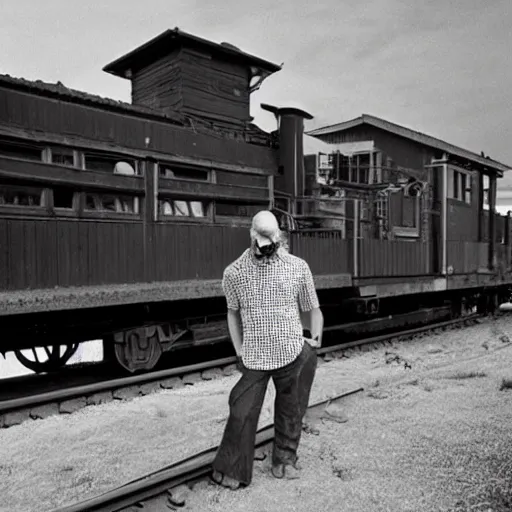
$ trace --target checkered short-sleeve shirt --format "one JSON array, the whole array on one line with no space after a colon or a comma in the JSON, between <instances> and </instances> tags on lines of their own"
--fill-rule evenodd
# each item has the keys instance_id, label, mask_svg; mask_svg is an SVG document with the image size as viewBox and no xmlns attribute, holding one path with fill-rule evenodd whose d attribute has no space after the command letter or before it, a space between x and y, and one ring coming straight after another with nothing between
<instances>
[{"instance_id":1,"label":"checkered short-sleeve shirt","mask_svg":"<svg viewBox=\"0 0 512 512\"><path fill-rule=\"evenodd\" d=\"M257 260L251 250L247 249L242 255L224 270L222 285L226 297L228 309L240 311L243 330L242 361L247 368L257 370L270 370L279 368L290 363L300 354L304 342L300 311L309 311L320 306L309 265L304 260L281 250L270 260Z\"/></svg>"}]
</instances>

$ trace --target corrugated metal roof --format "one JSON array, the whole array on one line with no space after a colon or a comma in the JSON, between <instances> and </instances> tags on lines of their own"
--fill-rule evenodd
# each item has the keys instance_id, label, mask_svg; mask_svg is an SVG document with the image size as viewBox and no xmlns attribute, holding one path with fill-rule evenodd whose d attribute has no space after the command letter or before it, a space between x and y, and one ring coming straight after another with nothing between
<instances>
[{"instance_id":1,"label":"corrugated metal roof","mask_svg":"<svg viewBox=\"0 0 512 512\"><path fill-rule=\"evenodd\" d=\"M234 46L227 43L215 43L185 32L177 27L173 29L169 29L147 42L121 57L106 65L103 69L104 71L124 78L126 71L141 63L145 63L173 50L175 48L185 43L191 46L198 46L224 54L240 60L246 61L248 65L258 67L265 71L272 73L279 71L282 67L275 64L246 53Z\"/></svg>"},{"instance_id":2,"label":"corrugated metal roof","mask_svg":"<svg viewBox=\"0 0 512 512\"><path fill-rule=\"evenodd\" d=\"M499 162L445 142L441 140L382 119L368 114L364 114L359 117L348 121L305 132L311 136L316 137L350 130L360 125L367 124L402 137L412 140L419 143L479 164L480 165L502 172L512 171L512 167Z\"/></svg>"},{"instance_id":3,"label":"corrugated metal roof","mask_svg":"<svg viewBox=\"0 0 512 512\"><path fill-rule=\"evenodd\" d=\"M69 88L60 82L54 83L49 83L38 80L36 81L31 81L21 78L12 77L9 75L0 74L0 87L2 86L18 90L24 90L37 93L49 97L66 100L78 103L101 107L107 109L121 110L128 113L145 115L147 117L155 117L160 118L164 121L171 121L177 124L183 125L183 116L177 113L164 113L142 106L135 105L99 96Z\"/></svg>"}]
</instances>

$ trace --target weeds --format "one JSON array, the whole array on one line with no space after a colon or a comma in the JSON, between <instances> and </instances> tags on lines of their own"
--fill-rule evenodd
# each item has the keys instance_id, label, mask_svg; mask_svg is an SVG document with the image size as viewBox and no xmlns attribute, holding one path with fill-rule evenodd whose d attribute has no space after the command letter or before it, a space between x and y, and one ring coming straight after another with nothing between
<instances>
[{"instance_id":1,"label":"weeds","mask_svg":"<svg viewBox=\"0 0 512 512\"><path fill-rule=\"evenodd\" d=\"M480 371L469 371L467 372L459 372L453 375L452 375L445 377L446 379L457 380L463 380L475 378L482 378L487 376L486 372Z\"/></svg>"},{"instance_id":2,"label":"weeds","mask_svg":"<svg viewBox=\"0 0 512 512\"><path fill-rule=\"evenodd\" d=\"M155 407L156 411L156 416L162 418L166 418L168 415L167 411L166 411L161 407L157 407L159 406Z\"/></svg>"},{"instance_id":3,"label":"weeds","mask_svg":"<svg viewBox=\"0 0 512 512\"><path fill-rule=\"evenodd\" d=\"M503 378L499 389L501 391L507 389L512 389L512 379Z\"/></svg>"}]
</instances>

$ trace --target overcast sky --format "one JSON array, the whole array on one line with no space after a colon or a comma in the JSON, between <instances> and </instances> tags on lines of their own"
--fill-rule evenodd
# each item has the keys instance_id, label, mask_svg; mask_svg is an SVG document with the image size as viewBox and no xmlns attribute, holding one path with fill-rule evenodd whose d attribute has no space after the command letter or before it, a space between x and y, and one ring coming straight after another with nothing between
<instances>
[{"instance_id":1,"label":"overcast sky","mask_svg":"<svg viewBox=\"0 0 512 512\"><path fill-rule=\"evenodd\" d=\"M263 129L275 129L274 117L258 108L261 101L282 106L299 106L315 116L305 127L310 129L347 120L366 112L442 139L476 152L484 151L489 156L512 166L512 0L316 0L222 0L0 0L0 72L33 80L61 81L69 87L130 102L130 82L101 72L103 66L167 29L175 27L216 42L227 41L250 53L284 66L282 70L265 81L259 91L252 96L252 114Z\"/></svg>"}]
</instances>

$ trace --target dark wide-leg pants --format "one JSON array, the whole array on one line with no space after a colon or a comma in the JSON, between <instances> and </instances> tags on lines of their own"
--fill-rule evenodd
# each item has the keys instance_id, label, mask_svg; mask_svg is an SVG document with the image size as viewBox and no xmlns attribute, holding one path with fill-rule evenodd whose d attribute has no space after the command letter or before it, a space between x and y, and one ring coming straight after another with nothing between
<instances>
[{"instance_id":1,"label":"dark wide-leg pants","mask_svg":"<svg viewBox=\"0 0 512 512\"><path fill-rule=\"evenodd\" d=\"M295 464L297 460L297 452L302 430L302 421L308 406L310 393L315 374L317 363L316 351L305 341L302 352L293 362L275 370L261 371L244 368L240 379L231 391L229 399L230 413L220 446L213 464L213 469L246 485L250 484L252 477L255 447L255 438L260 414L269 380L272 376L276 390L274 421L275 432L272 464Z\"/></svg>"}]
</instances>

